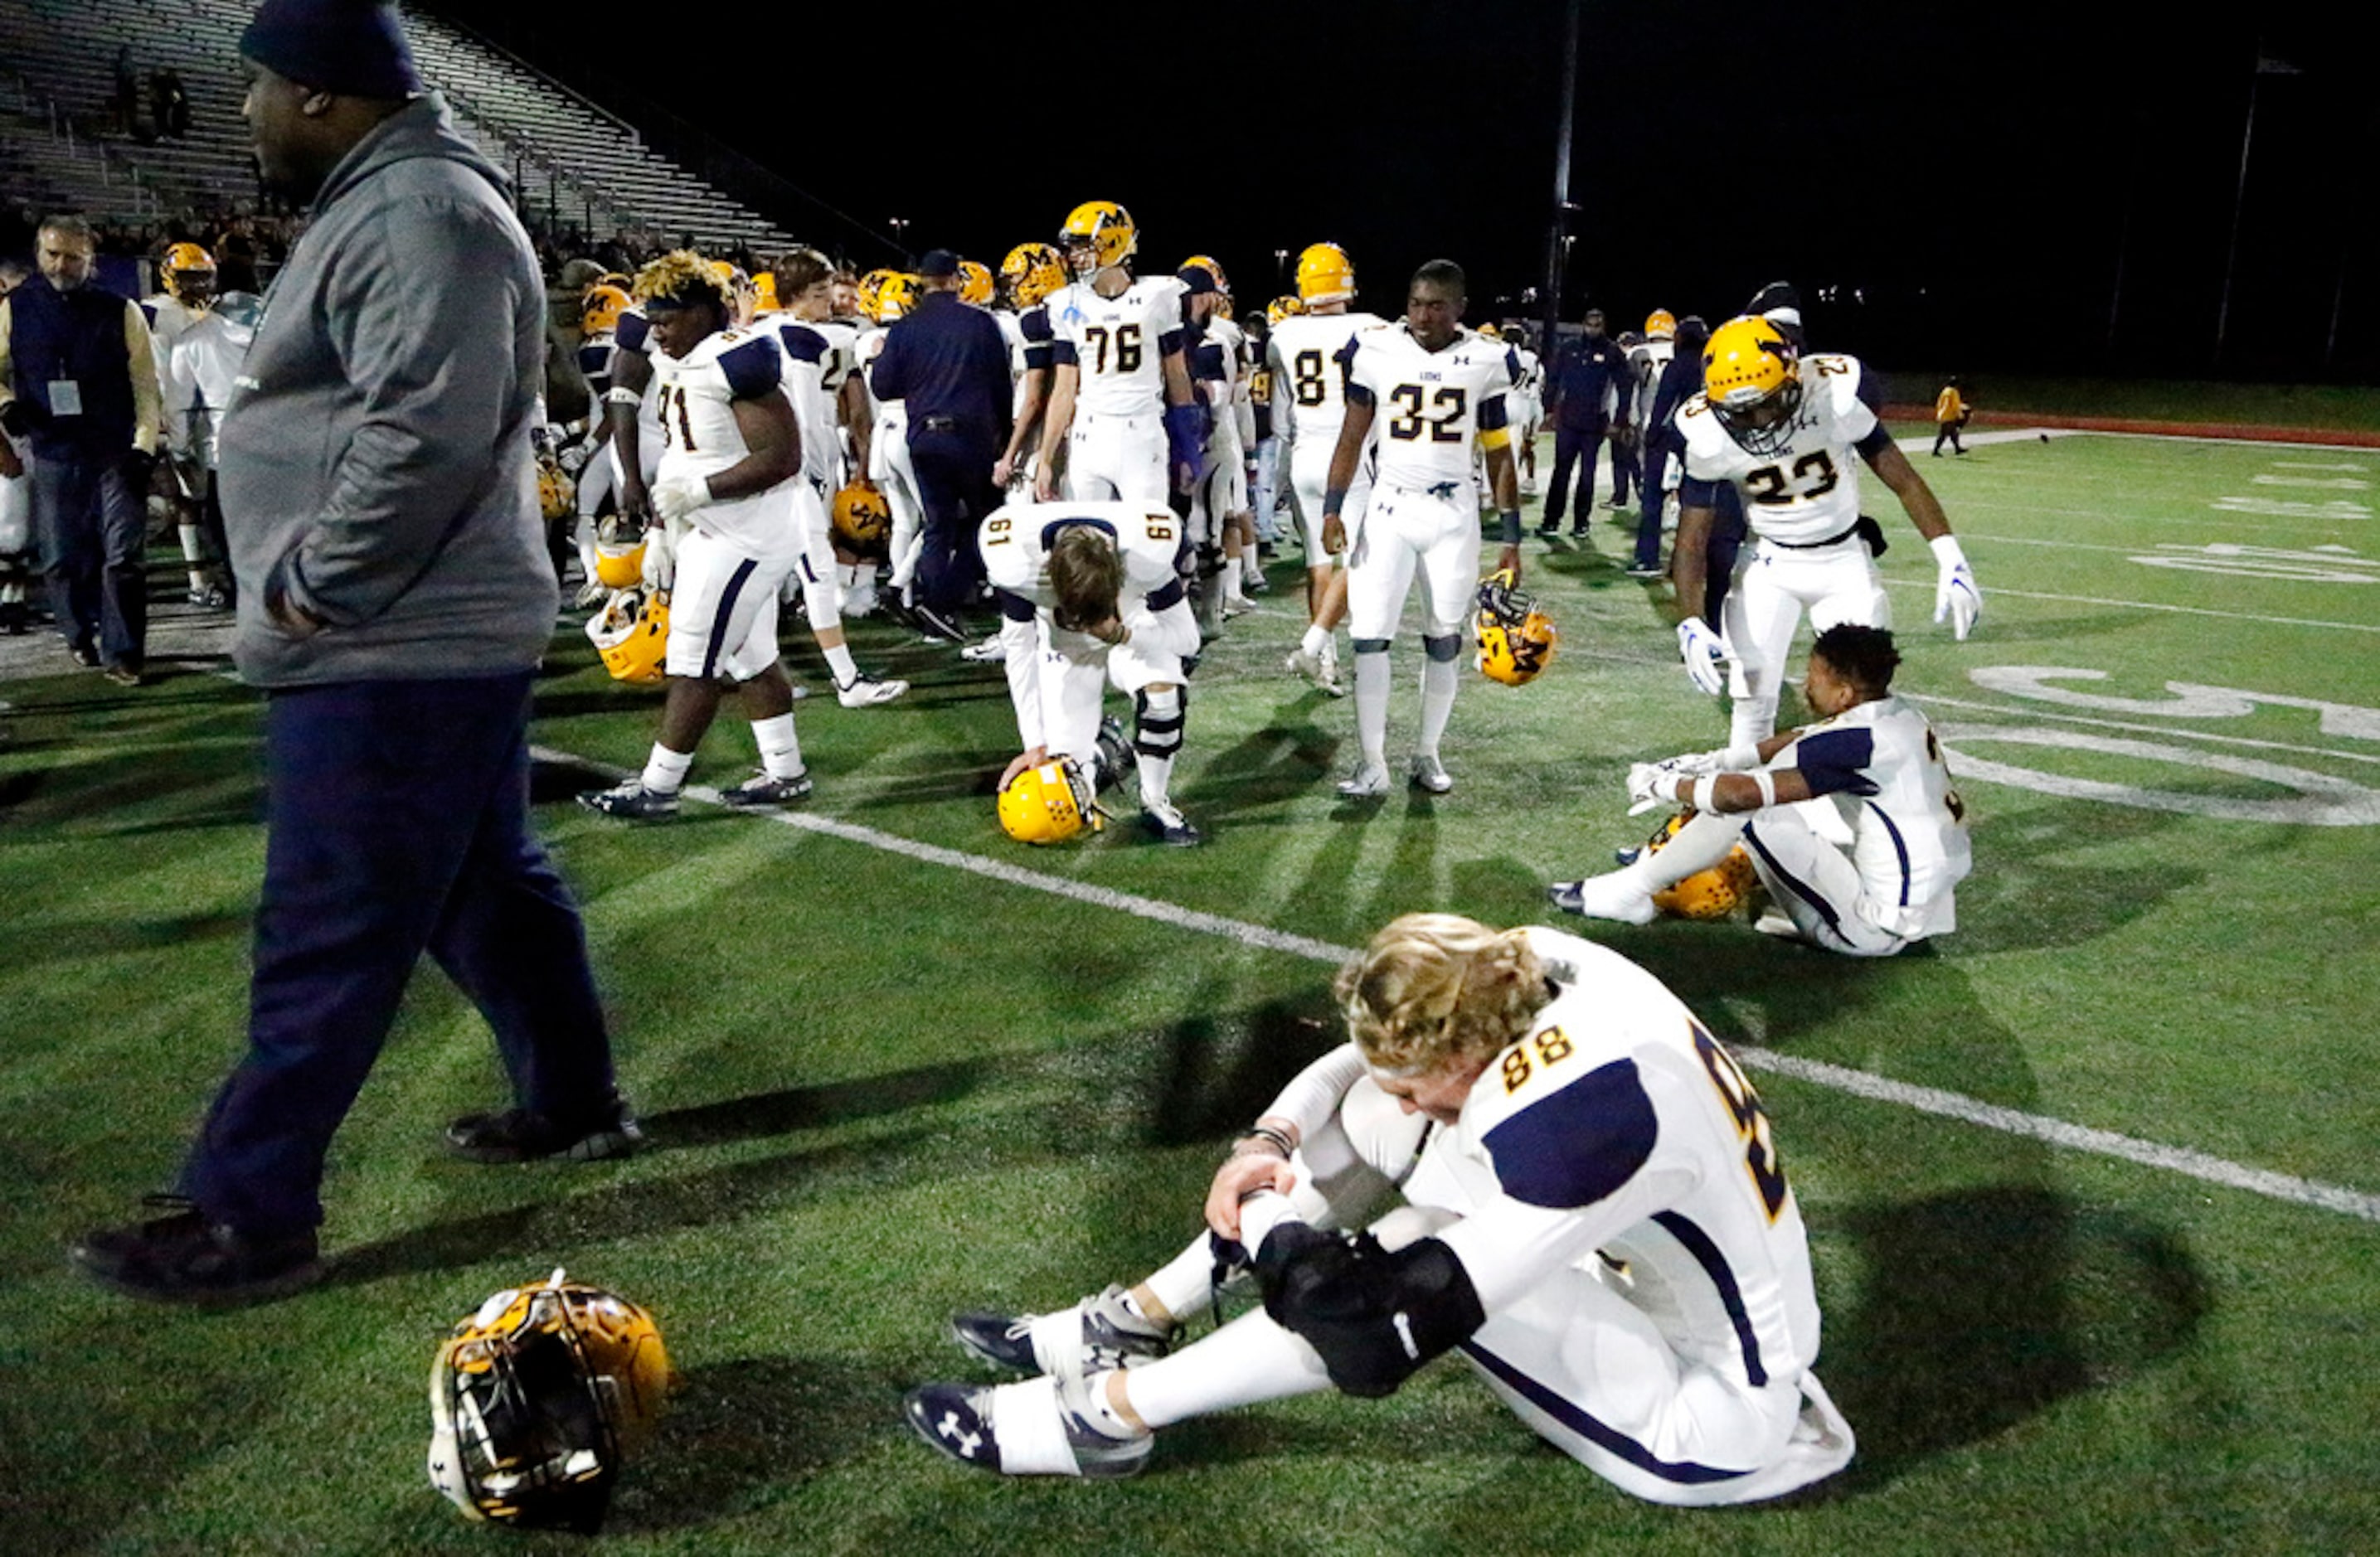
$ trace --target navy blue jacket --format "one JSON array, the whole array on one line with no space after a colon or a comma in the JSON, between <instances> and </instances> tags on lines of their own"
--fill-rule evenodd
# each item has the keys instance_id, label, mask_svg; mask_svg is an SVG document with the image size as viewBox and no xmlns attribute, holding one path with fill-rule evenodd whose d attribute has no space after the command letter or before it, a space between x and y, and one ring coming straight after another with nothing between
<instances>
[{"instance_id":1,"label":"navy blue jacket","mask_svg":"<svg viewBox=\"0 0 2380 1557\"><path fill-rule=\"evenodd\" d=\"M1606 425L1602 404L1606 389L1616 384L1618 394L1613 420L1626 420L1634 382L1623 350L1609 337L1590 341L1583 337L1561 353L1551 375L1551 398L1558 409L1557 427L1576 429L1595 429Z\"/></svg>"},{"instance_id":2,"label":"navy blue jacket","mask_svg":"<svg viewBox=\"0 0 2380 1557\"><path fill-rule=\"evenodd\" d=\"M1009 431L1013 402L1007 344L990 314L963 303L953 292L929 292L914 312L892 324L871 373L870 383L879 399L905 401L912 436L935 431L927 423L949 417L955 434L972 442L1003 446Z\"/></svg>"}]
</instances>

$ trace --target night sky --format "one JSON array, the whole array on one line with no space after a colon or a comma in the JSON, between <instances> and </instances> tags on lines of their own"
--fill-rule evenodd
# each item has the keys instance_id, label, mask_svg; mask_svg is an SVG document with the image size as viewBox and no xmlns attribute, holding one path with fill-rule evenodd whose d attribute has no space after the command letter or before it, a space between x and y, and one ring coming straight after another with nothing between
<instances>
[{"instance_id":1,"label":"night sky","mask_svg":"<svg viewBox=\"0 0 2380 1557\"><path fill-rule=\"evenodd\" d=\"M2363 83L2380 30L2342 5L2266 4L2202 26L2143 25L2180 12L2019 1L1985 6L1589 4L1584 11L1565 318L1594 302L1631 324L1655 306L1723 318L1770 278L1802 285L1817 343L1915 365L2380 380L2380 224L2373 218L2380 101ZM909 249L945 245L993 263L1014 242L1049 236L1077 200L1119 199L1141 226L1144 269L1204 251L1220 258L1244 300L1277 291L1276 250L1332 237L1356 259L1366 306L1392 312L1414 264L1444 254L1470 270L1475 312L1537 313L1518 296L1542 279L1561 77L1563 0L1466 0L1461 5L1221 3L1194 7L938 7L797 11L773 39L755 36L756 6L724 10L736 42L710 59L685 32L590 34L582 6L440 0L430 7L496 32L521 54L619 103L628 89L703 127L887 238L875 241L820 212L771 212L865 265L893 260L891 218L906 218ZM2252 85L2257 109L2227 351L2216 359L2216 329ZM2259 57L2297 67L2258 76Z\"/></svg>"}]
</instances>

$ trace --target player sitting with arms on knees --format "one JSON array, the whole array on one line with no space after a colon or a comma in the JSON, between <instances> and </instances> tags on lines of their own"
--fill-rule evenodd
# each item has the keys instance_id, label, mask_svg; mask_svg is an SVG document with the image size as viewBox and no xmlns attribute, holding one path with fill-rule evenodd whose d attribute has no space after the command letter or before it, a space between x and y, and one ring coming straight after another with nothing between
<instances>
[{"instance_id":1,"label":"player sitting with arms on knees","mask_svg":"<svg viewBox=\"0 0 2380 1557\"><path fill-rule=\"evenodd\" d=\"M1489 1389L1542 1437L1627 1492L1659 1503L1719 1504L1770 1499L1830 1476L1852 1459L1854 1436L1813 1373L1821 1331L1803 1225L1758 1098L1728 1052L1658 980L1612 951L1540 926L1499 932L1458 915L1412 914L1392 922L1333 985L1352 1038L1293 1080L1215 1175L1204 1208L1209 1231L1142 1283L1042 1317L959 1316L953 1336L983 1359L1041 1376L995 1387L929 1384L905 1403L913 1430L952 1459L1001 1473L1119 1477L1142 1467L1157 1430L1198 1416L1326 1389L1380 1397L1439 1354L1459 1349ZM1251 1258L1264 1307L1167 1356L1179 1324L1209 1306L1216 1256ZM1401 1192L1404 1205L1371 1221L1381 1202Z\"/></svg>"},{"instance_id":2,"label":"player sitting with arms on knees","mask_svg":"<svg viewBox=\"0 0 2380 1557\"><path fill-rule=\"evenodd\" d=\"M1888 631L1844 623L1819 634L1811 651L1803 694L1822 722L1747 745L1633 766L1629 789L1637 812L1669 801L1690 803L1689 820L1658 852L1648 851L1621 870L1548 888L1557 906L1585 915L1642 924L1655 917L1654 894L1718 864L1741 840L1773 903L1758 928L1851 956L1879 957L1956 928L1953 888L1972 869L1965 815L1935 733L1923 714L1888 689L1900 659ZM1815 833L1794 805L1828 798L1854 837L1849 854Z\"/></svg>"},{"instance_id":3,"label":"player sitting with arms on knees","mask_svg":"<svg viewBox=\"0 0 2380 1557\"><path fill-rule=\"evenodd\" d=\"M663 667L668 679L659 736L641 774L608 790L580 794L579 803L613 817L651 821L674 816L694 752L729 690L741 692L759 750L763 772L721 795L731 805L770 805L802 799L812 791L794 726L792 687L780 663L776 628L780 588L804 555L805 540L792 506L774 489L802 471L802 440L794 407L781 389L784 358L775 341L727 328L736 305L734 291L698 255L682 249L643 267L635 284L647 320L664 444L650 500L656 521L646 532L643 575L647 587L670 595L671 609Z\"/></svg>"},{"instance_id":4,"label":"player sitting with arms on knees","mask_svg":"<svg viewBox=\"0 0 2380 1557\"><path fill-rule=\"evenodd\" d=\"M1108 682L1134 698L1136 723L1132 742L1145 827L1166 843L1187 847L1203 839L1170 800L1170 778L1182 743L1187 696L1184 658L1196 653L1201 641L1176 568L1181 522L1160 502L1010 502L986 517L978 536L987 575L1002 612L1004 663L1023 750L1002 776L1001 790L1035 778L1045 763L1070 760L1090 770L1095 785L1120 778L1123 757L1121 735L1102 727L1099 703Z\"/></svg>"}]
</instances>

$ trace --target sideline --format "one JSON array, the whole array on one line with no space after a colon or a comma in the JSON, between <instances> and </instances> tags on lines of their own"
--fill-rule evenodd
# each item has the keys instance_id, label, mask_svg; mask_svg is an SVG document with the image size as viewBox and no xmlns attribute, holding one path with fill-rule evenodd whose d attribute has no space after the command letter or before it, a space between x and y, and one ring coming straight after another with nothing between
<instances>
[{"instance_id":1,"label":"sideline","mask_svg":"<svg viewBox=\"0 0 2380 1557\"><path fill-rule=\"evenodd\" d=\"M2283 617L2160 603L2018 590L1997 586L1987 590L1987 597L1996 595L2017 598L2094 605L2198 615L2274 625L2292 625L2380 634L2380 623L2364 623ZM1933 592L1937 583L1935 579L1885 575L1881 581L1888 585Z\"/></svg>"},{"instance_id":2,"label":"sideline","mask_svg":"<svg viewBox=\"0 0 2380 1557\"><path fill-rule=\"evenodd\" d=\"M1827 1063L1747 1045L1732 1051L1743 1065L1807 1083L2082 1152L2129 1161L2229 1188L2380 1224L2380 1196L2238 1164L2212 1155L2031 1114ZM1115 889L1033 871L1015 864L917 841L860 825L805 812L781 810L755 814L778 824L1265 950L1281 951L1336 966L1354 956L1358 950ZM629 772L551 748L532 745L532 758L619 778ZM690 784L685 794L717 804L717 790Z\"/></svg>"}]
</instances>

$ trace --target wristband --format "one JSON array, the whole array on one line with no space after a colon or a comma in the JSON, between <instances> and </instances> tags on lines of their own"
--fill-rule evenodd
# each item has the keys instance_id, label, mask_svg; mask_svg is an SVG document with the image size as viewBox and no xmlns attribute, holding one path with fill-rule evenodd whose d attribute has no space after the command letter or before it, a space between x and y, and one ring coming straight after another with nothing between
<instances>
[{"instance_id":1,"label":"wristband","mask_svg":"<svg viewBox=\"0 0 2380 1557\"><path fill-rule=\"evenodd\" d=\"M620 385L606 389L602 397L606 404L641 405L642 395L638 392Z\"/></svg>"},{"instance_id":2,"label":"wristband","mask_svg":"<svg viewBox=\"0 0 2380 1557\"><path fill-rule=\"evenodd\" d=\"M1691 789L1689 803L1696 812L1715 812L1715 790L1718 775L1705 775L1696 778Z\"/></svg>"},{"instance_id":3,"label":"wristband","mask_svg":"<svg viewBox=\"0 0 2380 1557\"><path fill-rule=\"evenodd\" d=\"M1960 544L1954 536L1946 535L1931 539L1929 546L1940 567L1946 571L1965 565L1966 561Z\"/></svg>"},{"instance_id":4,"label":"wristband","mask_svg":"<svg viewBox=\"0 0 2380 1557\"><path fill-rule=\"evenodd\" d=\"M1342 486L1326 488L1324 510L1326 515L1342 513L1349 489Z\"/></svg>"},{"instance_id":5,"label":"wristband","mask_svg":"<svg viewBox=\"0 0 2380 1557\"><path fill-rule=\"evenodd\" d=\"M1501 540L1505 546L1516 546L1522 543L1523 534L1522 513L1517 508L1500 511Z\"/></svg>"},{"instance_id":6,"label":"wristband","mask_svg":"<svg viewBox=\"0 0 2380 1557\"><path fill-rule=\"evenodd\" d=\"M1774 774L1767 767L1754 769L1749 775L1760 791L1760 803L1762 807L1773 806L1776 803L1776 786Z\"/></svg>"}]
</instances>

